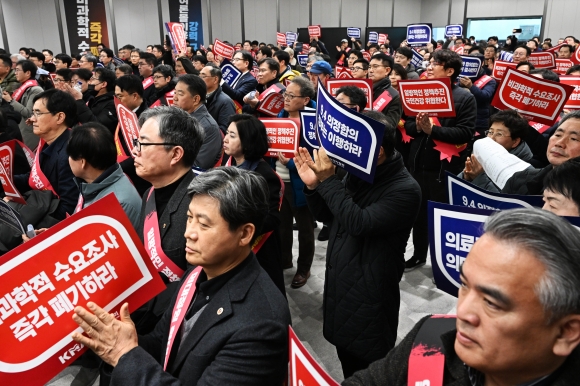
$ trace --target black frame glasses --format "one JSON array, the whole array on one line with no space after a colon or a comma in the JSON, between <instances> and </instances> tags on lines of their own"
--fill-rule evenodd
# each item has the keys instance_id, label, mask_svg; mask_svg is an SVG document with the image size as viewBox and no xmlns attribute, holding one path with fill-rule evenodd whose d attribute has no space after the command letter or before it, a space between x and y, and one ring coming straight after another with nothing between
<instances>
[{"instance_id":1,"label":"black frame glasses","mask_svg":"<svg viewBox=\"0 0 580 386\"><path fill-rule=\"evenodd\" d=\"M144 146L152 146L156 145L161 146L179 146L179 145L172 143L144 143L140 142L138 138L134 138L133 141L133 147L139 152L141 152L141 147Z\"/></svg>"}]
</instances>

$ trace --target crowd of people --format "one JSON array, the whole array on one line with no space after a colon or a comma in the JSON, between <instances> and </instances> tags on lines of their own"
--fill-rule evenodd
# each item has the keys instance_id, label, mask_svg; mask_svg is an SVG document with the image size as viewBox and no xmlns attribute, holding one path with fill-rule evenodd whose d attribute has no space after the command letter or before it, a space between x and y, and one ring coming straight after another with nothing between
<instances>
[{"instance_id":1,"label":"crowd of people","mask_svg":"<svg viewBox=\"0 0 580 386\"><path fill-rule=\"evenodd\" d=\"M496 35L485 39L453 37L421 47L368 44L352 39L342 40L333 59L321 39L310 38L308 51L301 42L288 47L249 41L232 44L236 51L230 62L242 75L231 84L222 79L221 58L211 46L176 54L169 42L140 49L128 44L115 51L101 45L97 51L68 54L22 47L16 55L0 50L0 143L19 140L12 164L12 179L27 205L5 199L38 234L113 192L151 257L161 259L159 273L168 288L130 315L125 304L118 320L93 303L75 309L73 318L88 334L73 337L99 355L101 384L224 384L281 385L287 373L289 312L283 270L296 268L290 287L295 290L307 284L314 255L317 221L324 224L317 240L327 241L322 334L336 349L347 385L406 385L410 349L426 318L396 347L400 302L399 283L405 273L426 264L429 244L428 201L447 202L446 171L486 190L508 194L544 195L544 211L525 209L501 212L488 220L485 235L475 243L463 268L457 311L457 331L442 337L446 355L445 384L486 384L573 385L580 357L580 266L577 230L559 216L580 216L580 111L563 111L561 120L540 134L516 110L497 111L491 104L499 82L491 77L496 60L515 62L518 70L559 82L559 76L551 70L533 68L529 54L553 47L550 39L520 42L513 34L502 44ZM316 109L317 91L343 67L354 77L372 80L374 108L366 111L367 99L361 88L346 86L336 92L337 101L385 126L372 185L334 166L323 148L312 153L301 146L294 157L266 157L269 146L260 95L275 85L285 100L278 118L299 118L300 111ZM402 111L398 81L421 78L449 78L456 116L434 120L425 113L407 117ZM495 185L472 152L474 141L488 137L531 166L513 175L502 189ZM195 278L196 293L183 316L175 341L168 338L174 306L181 299L182 283ZM121 132L115 100L139 118L140 135L129 142ZM0 253L6 253L31 238L0 224ZM480 56L484 64L475 78L460 77L462 55ZM559 40L559 58L570 58L580 42L571 36ZM436 149L438 141L458 146L459 156L446 160ZM415 252L409 260L403 259L410 234ZM411 64L415 50L425 59L420 67ZM297 230L298 256L293 256L293 230ZM574 65L566 73L580 75L580 65ZM309 55L304 67L297 60L298 54ZM151 234L159 241L151 247Z\"/></svg>"}]
</instances>

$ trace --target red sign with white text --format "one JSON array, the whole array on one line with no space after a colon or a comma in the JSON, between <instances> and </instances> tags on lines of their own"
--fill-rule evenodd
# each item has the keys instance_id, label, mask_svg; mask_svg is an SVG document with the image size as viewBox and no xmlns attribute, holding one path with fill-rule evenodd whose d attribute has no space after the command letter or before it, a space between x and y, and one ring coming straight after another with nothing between
<instances>
[{"instance_id":1,"label":"red sign with white text","mask_svg":"<svg viewBox=\"0 0 580 386\"><path fill-rule=\"evenodd\" d=\"M554 70L557 74L564 75L565 75L568 69L574 65L573 61L569 59L557 59L555 60L556 64L556 68Z\"/></svg>"},{"instance_id":2,"label":"red sign with white text","mask_svg":"<svg viewBox=\"0 0 580 386\"><path fill-rule=\"evenodd\" d=\"M294 158L294 152L296 152L298 148L300 139L300 119L284 118L260 118L260 120L265 125L267 133L269 145L268 152L265 156L272 157L277 157L277 153L280 152L287 158Z\"/></svg>"},{"instance_id":3,"label":"red sign with white text","mask_svg":"<svg viewBox=\"0 0 580 386\"><path fill-rule=\"evenodd\" d=\"M214 54L230 60L233 58L235 52L235 48L231 46L224 43L218 39L215 39L214 44L213 50Z\"/></svg>"},{"instance_id":4,"label":"red sign with white text","mask_svg":"<svg viewBox=\"0 0 580 386\"><path fill-rule=\"evenodd\" d=\"M551 69L556 67L555 54L548 52L534 52L529 56L528 62L532 64L535 68L540 69L542 68Z\"/></svg>"},{"instance_id":5,"label":"red sign with white text","mask_svg":"<svg viewBox=\"0 0 580 386\"><path fill-rule=\"evenodd\" d=\"M555 122L569 97L574 90L574 87L567 85L538 78L528 74L509 68L506 74L492 101L492 106L501 110L512 109L517 111L523 116L529 120L547 125L551 125Z\"/></svg>"},{"instance_id":6,"label":"red sign with white text","mask_svg":"<svg viewBox=\"0 0 580 386\"><path fill-rule=\"evenodd\" d=\"M379 33L378 36L378 45L385 44L388 37L388 34L383 34Z\"/></svg>"},{"instance_id":7,"label":"red sign with white text","mask_svg":"<svg viewBox=\"0 0 580 386\"><path fill-rule=\"evenodd\" d=\"M124 139L127 146L130 151L130 155L133 156L133 140L139 138L139 131L140 129L138 119L135 113L131 110L122 105L118 98L115 97L115 105L118 117L120 129Z\"/></svg>"},{"instance_id":8,"label":"red sign with white text","mask_svg":"<svg viewBox=\"0 0 580 386\"><path fill-rule=\"evenodd\" d=\"M277 32L277 45L286 45L286 35L283 33Z\"/></svg>"},{"instance_id":9,"label":"red sign with white text","mask_svg":"<svg viewBox=\"0 0 580 386\"><path fill-rule=\"evenodd\" d=\"M0 352L0 385L43 385L79 357L86 348L72 340L71 335L74 331L82 331L72 319L73 310L76 305L85 307L88 301L94 302L110 313L118 315L121 305L127 301L132 312L164 289L164 284L149 258L131 223L113 193L100 200L1 257L0 262L0 336L3 348Z\"/></svg>"},{"instance_id":10,"label":"red sign with white text","mask_svg":"<svg viewBox=\"0 0 580 386\"><path fill-rule=\"evenodd\" d=\"M310 49L310 45L306 43L303 43L302 48L302 54L308 54Z\"/></svg>"},{"instance_id":11,"label":"red sign with white text","mask_svg":"<svg viewBox=\"0 0 580 386\"><path fill-rule=\"evenodd\" d=\"M313 26L308 26L308 30L309 34L310 37L314 37L318 38L321 37L321 26L319 25L311 25Z\"/></svg>"},{"instance_id":12,"label":"red sign with white text","mask_svg":"<svg viewBox=\"0 0 580 386\"><path fill-rule=\"evenodd\" d=\"M492 75L492 77L498 80L502 80L506 73L508 68L514 68L518 65L516 63L500 61L495 61L493 70Z\"/></svg>"},{"instance_id":13,"label":"red sign with white text","mask_svg":"<svg viewBox=\"0 0 580 386\"><path fill-rule=\"evenodd\" d=\"M334 98L336 98L338 89L345 86L352 86L360 88L365 94L367 98L367 104L365 109L372 109L373 100L373 96L372 79L329 79L326 85L327 89Z\"/></svg>"},{"instance_id":14,"label":"red sign with white text","mask_svg":"<svg viewBox=\"0 0 580 386\"><path fill-rule=\"evenodd\" d=\"M574 75L568 75L566 76L560 76L560 83L568 85L574 87L574 89L572 93L564 106L564 109L576 110L580 110L580 76Z\"/></svg>"},{"instance_id":15,"label":"red sign with white text","mask_svg":"<svg viewBox=\"0 0 580 386\"><path fill-rule=\"evenodd\" d=\"M327 374L307 350L298 338L290 325L289 327L289 386L338 386L340 385Z\"/></svg>"},{"instance_id":16,"label":"red sign with white text","mask_svg":"<svg viewBox=\"0 0 580 386\"><path fill-rule=\"evenodd\" d=\"M177 51L176 54L182 54L187 52L187 48L186 37L184 29L183 24L179 22L166 22L166 27L170 34L171 40L174 46L174 49Z\"/></svg>"},{"instance_id":17,"label":"red sign with white text","mask_svg":"<svg viewBox=\"0 0 580 386\"><path fill-rule=\"evenodd\" d=\"M284 107L284 98L280 92L281 89L276 85L272 85L267 89L259 95L260 103L256 110L264 114L275 117L281 112Z\"/></svg>"},{"instance_id":18,"label":"red sign with white text","mask_svg":"<svg viewBox=\"0 0 580 386\"><path fill-rule=\"evenodd\" d=\"M451 91L451 86L449 78L436 78L438 79L412 80L400 80L398 83L402 106L404 111L407 116L414 116L422 112L427 113L431 116L444 117L456 117L455 108L453 98Z\"/></svg>"},{"instance_id":19,"label":"red sign with white text","mask_svg":"<svg viewBox=\"0 0 580 386\"><path fill-rule=\"evenodd\" d=\"M361 51L362 54L364 59L370 62L371 58L371 56L369 52L365 51Z\"/></svg>"},{"instance_id":20,"label":"red sign with white text","mask_svg":"<svg viewBox=\"0 0 580 386\"><path fill-rule=\"evenodd\" d=\"M349 68L345 67L336 66L335 69L335 78L340 79L353 79L352 72Z\"/></svg>"},{"instance_id":21,"label":"red sign with white text","mask_svg":"<svg viewBox=\"0 0 580 386\"><path fill-rule=\"evenodd\" d=\"M578 45L571 58L575 64L580 64L580 45Z\"/></svg>"},{"instance_id":22,"label":"red sign with white text","mask_svg":"<svg viewBox=\"0 0 580 386\"><path fill-rule=\"evenodd\" d=\"M16 146L20 146L26 157L30 167L32 167L34 160L34 155L23 143L12 140L0 144L0 180L6 196L11 198L12 201L22 204L26 204L26 202L13 183L13 176L14 154L16 150Z\"/></svg>"}]
</instances>

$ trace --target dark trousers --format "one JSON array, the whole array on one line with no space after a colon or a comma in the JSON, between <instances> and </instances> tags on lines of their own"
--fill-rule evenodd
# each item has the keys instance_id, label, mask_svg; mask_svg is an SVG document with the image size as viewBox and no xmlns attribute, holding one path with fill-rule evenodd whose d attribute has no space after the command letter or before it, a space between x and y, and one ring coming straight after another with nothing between
<instances>
[{"instance_id":1,"label":"dark trousers","mask_svg":"<svg viewBox=\"0 0 580 386\"><path fill-rule=\"evenodd\" d=\"M414 257L424 262L427 257L429 240L428 218L428 214L427 201L435 201L444 203L448 202L447 194L445 186L444 179L439 180L439 171L416 171L411 173L413 177L418 183L421 189L422 198L419 212L417 217L413 226L413 233Z\"/></svg>"},{"instance_id":2,"label":"dark trousers","mask_svg":"<svg viewBox=\"0 0 580 386\"><path fill-rule=\"evenodd\" d=\"M280 226L281 258L282 266L287 267L292 265L293 226L293 218L295 218L298 229L298 239L299 245L298 249L299 253L297 261L297 272L304 273L308 272L312 264L315 249L314 232L314 226L313 228L314 219L312 214L307 206L293 207L294 197L291 182L284 182L285 186L284 196L280 213Z\"/></svg>"},{"instance_id":3,"label":"dark trousers","mask_svg":"<svg viewBox=\"0 0 580 386\"><path fill-rule=\"evenodd\" d=\"M363 359L341 348L335 347L342 367L344 379L346 379L350 377L357 371L366 369L371 363L366 361Z\"/></svg>"}]
</instances>

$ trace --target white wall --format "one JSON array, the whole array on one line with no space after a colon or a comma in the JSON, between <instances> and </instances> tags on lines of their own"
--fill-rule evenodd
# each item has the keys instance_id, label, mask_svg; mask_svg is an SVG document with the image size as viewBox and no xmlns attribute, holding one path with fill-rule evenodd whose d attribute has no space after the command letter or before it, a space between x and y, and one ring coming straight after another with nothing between
<instances>
[{"instance_id":1,"label":"white wall","mask_svg":"<svg viewBox=\"0 0 580 386\"><path fill-rule=\"evenodd\" d=\"M420 23L431 23L433 27L441 27L447 25L448 18L449 14L449 0L422 0L421 3Z\"/></svg>"},{"instance_id":2,"label":"white wall","mask_svg":"<svg viewBox=\"0 0 580 386\"><path fill-rule=\"evenodd\" d=\"M312 0L312 21L313 25L320 25L324 27L339 27L339 18L340 0ZM355 1L359 4L366 3L362 1ZM279 0L282 1L288 1L292 2L292 0ZM348 0L343 0L343 5L344 3Z\"/></svg>"},{"instance_id":3,"label":"white wall","mask_svg":"<svg viewBox=\"0 0 580 386\"><path fill-rule=\"evenodd\" d=\"M416 23L420 19L422 0L395 0L394 19L394 27L403 27L409 24ZM385 26L388 26L388 22L385 21Z\"/></svg>"},{"instance_id":4,"label":"white wall","mask_svg":"<svg viewBox=\"0 0 580 386\"><path fill-rule=\"evenodd\" d=\"M214 39L226 40L234 44L242 39L240 11L241 11L241 5L239 0L214 0L210 2L212 22L212 34ZM251 15L246 15L246 20ZM249 0L246 3L251 1Z\"/></svg>"},{"instance_id":5,"label":"white wall","mask_svg":"<svg viewBox=\"0 0 580 386\"><path fill-rule=\"evenodd\" d=\"M245 38L251 40L256 40L266 42L276 41L277 17L277 10L276 1L268 0L249 0L244 2L244 12ZM233 43L242 41L240 33L237 39L229 41ZM279 32L287 32L283 30Z\"/></svg>"},{"instance_id":6,"label":"white wall","mask_svg":"<svg viewBox=\"0 0 580 386\"><path fill-rule=\"evenodd\" d=\"M160 31L157 0L114 0L113 7L116 27L118 48L127 44L131 44L138 48L145 49L148 44L161 44ZM169 16L168 15L163 21L167 23Z\"/></svg>"},{"instance_id":7,"label":"white wall","mask_svg":"<svg viewBox=\"0 0 580 386\"><path fill-rule=\"evenodd\" d=\"M391 27L392 11L392 5L394 0L369 0L369 27Z\"/></svg>"},{"instance_id":8,"label":"white wall","mask_svg":"<svg viewBox=\"0 0 580 386\"><path fill-rule=\"evenodd\" d=\"M507 17L518 16L522 16L543 15L544 1L545 0L468 0L467 18L479 17L492 17L503 16ZM562 0L551 0L559 3Z\"/></svg>"},{"instance_id":9,"label":"white wall","mask_svg":"<svg viewBox=\"0 0 580 386\"><path fill-rule=\"evenodd\" d=\"M296 0L292 1L280 1L280 32L294 32L299 28L303 28L309 25L309 0ZM268 39L266 40L255 39L266 42L272 41L272 37L268 37ZM251 36L247 35L246 37L251 40L255 40Z\"/></svg>"},{"instance_id":10,"label":"white wall","mask_svg":"<svg viewBox=\"0 0 580 386\"><path fill-rule=\"evenodd\" d=\"M547 11L544 37L548 37L552 38L553 43L557 43L557 39L570 35L580 38L580 26L577 22L580 16L580 3L576 0L559 0L556 2L553 1L549 3Z\"/></svg>"}]
</instances>

